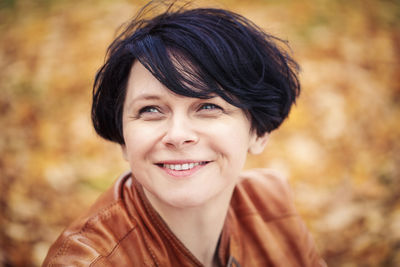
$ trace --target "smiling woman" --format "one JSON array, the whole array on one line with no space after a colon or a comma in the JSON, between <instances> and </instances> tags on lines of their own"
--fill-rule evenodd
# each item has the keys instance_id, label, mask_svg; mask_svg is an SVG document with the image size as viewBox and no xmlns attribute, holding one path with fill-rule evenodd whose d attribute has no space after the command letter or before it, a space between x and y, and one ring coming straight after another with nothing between
<instances>
[{"instance_id":1,"label":"smiling woman","mask_svg":"<svg viewBox=\"0 0 400 267\"><path fill-rule=\"evenodd\" d=\"M297 64L275 43L281 40L267 34L240 15L221 9L191 9L170 5L166 11L150 19L141 19L154 3L150 3L109 47L107 60L98 73L94 85L92 116L94 126L99 135L120 145L125 159L129 162L131 171L120 178L111 189L102 195L89 212L67 228L50 249L44 265L105 266L324 266L324 262L318 257L311 238L295 210L286 184L266 170L241 171L248 153L256 154L263 151L270 132L278 127L288 115L300 88L296 75Z\"/></svg>"},{"instance_id":2,"label":"smiling woman","mask_svg":"<svg viewBox=\"0 0 400 267\"><path fill-rule=\"evenodd\" d=\"M123 134L125 142L122 146L126 160L130 163L132 170L136 170L135 175L153 206L163 217L168 216L168 212L162 212L170 206L177 208L205 207L209 206L220 211L226 210L231 195L245 161L247 151L258 146L264 147L267 136L258 137L255 132L250 130L250 123L246 116L244 111L228 103L218 96L207 99L193 98L177 95L169 90L161 83L137 60L133 65L128 81L123 114Z\"/></svg>"}]
</instances>

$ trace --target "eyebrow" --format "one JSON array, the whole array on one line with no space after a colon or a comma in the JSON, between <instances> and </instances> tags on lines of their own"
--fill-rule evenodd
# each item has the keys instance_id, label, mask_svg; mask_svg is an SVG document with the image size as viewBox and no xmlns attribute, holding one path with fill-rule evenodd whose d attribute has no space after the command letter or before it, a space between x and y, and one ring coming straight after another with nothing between
<instances>
[{"instance_id":1,"label":"eyebrow","mask_svg":"<svg viewBox=\"0 0 400 267\"><path fill-rule=\"evenodd\" d=\"M128 110L132 109L132 105L136 102L144 100L160 100L162 96L150 94L143 94L133 99L129 102L128 107L127 105Z\"/></svg>"}]
</instances>

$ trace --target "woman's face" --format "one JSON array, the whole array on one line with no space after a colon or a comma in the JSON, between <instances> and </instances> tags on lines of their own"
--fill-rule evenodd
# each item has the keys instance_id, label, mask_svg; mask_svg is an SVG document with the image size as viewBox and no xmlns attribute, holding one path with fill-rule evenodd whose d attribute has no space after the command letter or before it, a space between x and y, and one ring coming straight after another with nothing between
<instances>
[{"instance_id":1,"label":"woman's face","mask_svg":"<svg viewBox=\"0 0 400 267\"><path fill-rule=\"evenodd\" d=\"M250 123L243 111L231 105L219 97L208 99L190 98L174 94L163 85L137 60L133 65L128 82L123 114L123 132L125 143L123 147L124 157L129 163L135 177L142 185L150 201L155 205L166 205L179 208L192 207L210 203L218 198L229 198L244 164L248 150L261 151L265 143L266 137L259 138L250 129Z\"/></svg>"}]
</instances>

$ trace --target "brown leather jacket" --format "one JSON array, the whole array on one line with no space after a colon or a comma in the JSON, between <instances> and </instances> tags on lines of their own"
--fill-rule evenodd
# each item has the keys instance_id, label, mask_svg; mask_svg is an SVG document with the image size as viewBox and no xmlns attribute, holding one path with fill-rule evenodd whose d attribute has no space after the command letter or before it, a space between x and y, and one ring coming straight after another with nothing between
<instances>
[{"instance_id":1,"label":"brown leather jacket","mask_svg":"<svg viewBox=\"0 0 400 267\"><path fill-rule=\"evenodd\" d=\"M119 178L112 188L101 196L87 214L77 220L69 227L63 233L51 247L42 266L203 266L193 255L176 237L146 199L141 185L128 173ZM244 267L271 266L325 266L324 261L318 256L311 237L294 208L287 184L281 179L277 178L265 170L253 170L245 172L242 180L235 189L222 233L218 250L218 255L221 266L240 266Z\"/></svg>"}]
</instances>

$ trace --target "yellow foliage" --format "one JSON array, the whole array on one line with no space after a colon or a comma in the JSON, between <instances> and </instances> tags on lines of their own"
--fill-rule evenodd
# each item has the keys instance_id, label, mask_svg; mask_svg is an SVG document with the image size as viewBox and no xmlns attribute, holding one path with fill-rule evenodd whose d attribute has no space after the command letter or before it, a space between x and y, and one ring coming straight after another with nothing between
<instances>
[{"instance_id":1,"label":"yellow foliage","mask_svg":"<svg viewBox=\"0 0 400 267\"><path fill-rule=\"evenodd\" d=\"M265 1L261 0L245 1L221 0L218 6L232 9L248 17L268 31L290 41L295 56L302 67L301 79L303 91L287 122L273 134L265 152L260 157L250 157L246 167L271 167L283 173L292 184L298 209L305 219L316 240L321 253L330 266L400 266L400 108L400 7L396 1L352 1L332 0ZM51 244L63 228L92 203L95 199L128 166L123 162L118 146L101 140L95 134L90 123L91 86L95 72L103 61L106 49L118 26L129 19L143 3L124 0L108 1L78 1L13 0L0 2L0 207L0 266L39 266Z\"/></svg>"}]
</instances>

